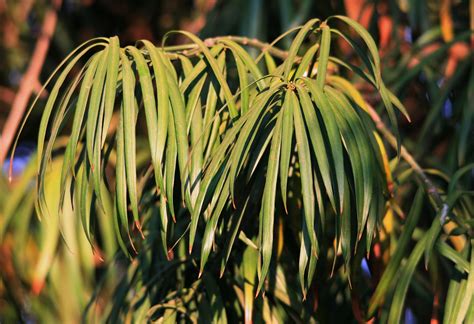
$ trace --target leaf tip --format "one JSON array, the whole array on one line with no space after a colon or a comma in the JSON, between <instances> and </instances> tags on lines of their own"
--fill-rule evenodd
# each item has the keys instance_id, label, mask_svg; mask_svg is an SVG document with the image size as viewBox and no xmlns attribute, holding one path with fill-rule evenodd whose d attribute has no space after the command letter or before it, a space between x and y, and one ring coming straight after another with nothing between
<instances>
[{"instance_id":1,"label":"leaf tip","mask_svg":"<svg viewBox=\"0 0 474 324\"><path fill-rule=\"evenodd\" d=\"M306 301L307 295L307 293L305 289L302 293L303 295L302 300L303 302Z\"/></svg>"},{"instance_id":2,"label":"leaf tip","mask_svg":"<svg viewBox=\"0 0 474 324\"><path fill-rule=\"evenodd\" d=\"M12 158L10 158L8 172L8 178L9 184L11 184L13 179L13 167Z\"/></svg>"},{"instance_id":3,"label":"leaf tip","mask_svg":"<svg viewBox=\"0 0 474 324\"><path fill-rule=\"evenodd\" d=\"M170 249L167 251L167 255L166 256L168 261L172 261L174 258L174 254L173 249Z\"/></svg>"},{"instance_id":4,"label":"leaf tip","mask_svg":"<svg viewBox=\"0 0 474 324\"><path fill-rule=\"evenodd\" d=\"M254 299L257 299L259 295L260 291L260 287L259 286L254 296Z\"/></svg>"},{"instance_id":5,"label":"leaf tip","mask_svg":"<svg viewBox=\"0 0 474 324\"><path fill-rule=\"evenodd\" d=\"M44 279L39 278L35 278L32 283L31 292L32 290L33 295L38 296L41 292L43 288L45 283Z\"/></svg>"},{"instance_id":6,"label":"leaf tip","mask_svg":"<svg viewBox=\"0 0 474 324\"><path fill-rule=\"evenodd\" d=\"M94 264L98 265L102 264L105 261L100 250L93 247Z\"/></svg>"},{"instance_id":7,"label":"leaf tip","mask_svg":"<svg viewBox=\"0 0 474 324\"><path fill-rule=\"evenodd\" d=\"M137 220L134 222L136 227L139 232L142 239L145 239L144 233L143 233L141 225L139 221Z\"/></svg>"}]
</instances>

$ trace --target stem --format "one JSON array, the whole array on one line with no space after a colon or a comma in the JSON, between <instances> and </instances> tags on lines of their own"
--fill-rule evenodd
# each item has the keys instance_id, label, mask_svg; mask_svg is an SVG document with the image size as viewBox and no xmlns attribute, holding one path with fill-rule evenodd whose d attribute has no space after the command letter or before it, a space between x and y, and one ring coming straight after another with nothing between
<instances>
[{"instance_id":1,"label":"stem","mask_svg":"<svg viewBox=\"0 0 474 324\"><path fill-rule=\"evenodd\" d=\"M245 46L249 46L260 49L263 52L267 52L273 56L277 57L284 60L288 57L288 52L275 47L268 43L257 40L259 39L237 36L220 36L218 37L208 38L204 40L204 44L209 47L213 46L221 40L230 40ZM192 56L199 53L197 44L191 43L193 44L187 44L172 46L165 46L164 49L168 52L181 51L181 54L188 56L188 55Z\"/></svg>"},{"instance_id":2,"label":"stem","mask_svg":"<svg viewBox=\"0 0 474 324\"><path fill-rule=\"evenodd\" d=\"M228 36L224 37L217 37L216 40L218 41L221 39L226 39L245 45L260 49L263 52L267 52L273 56L277 57L281 59L286 59L288 56L288 52L275 47L270 45L269 43L263 42L257 39L253 38L244 37L236 36Z\"/></svg>"},{"instance_id":3,"label":"stem","mask_svg":"<svg viewBox=\"0 0 474 324\"><path fill-rule=\"evenodd\" d=\"M420 178L428 194L433 200L438 208L444 208L445 204L439 193L437 188L429 178L412 155L408 151L405 146L401 145L400 155L410 166L413 170ZM376 127L379 131L393 148L396 149L397 147L397 142L396 138L384 123L374 108L367 104L368 112L370 116L374 122ZM441 215L441 217L443 220L446 216Z\"/></svg>"}]
</instances>

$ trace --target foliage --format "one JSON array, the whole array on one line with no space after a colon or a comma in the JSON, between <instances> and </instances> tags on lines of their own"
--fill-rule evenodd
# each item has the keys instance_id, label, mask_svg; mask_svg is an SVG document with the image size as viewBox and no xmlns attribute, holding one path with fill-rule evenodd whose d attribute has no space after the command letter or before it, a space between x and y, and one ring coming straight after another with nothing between
<instances>
[{"instance_id":1,"label":"foliage","mask_svg":"<svg viewBox=\"0 0 474 324\"><path fill-rule=\"evenodd\" d=\"M406 136L402 140L420 156L433 149L437 138L459 124L451 149L457 152L434 158L436 164L452 156L442 171L417 169L398 137L397 119L404 125L405 109L398 98L409 97L408 87L424 70L432 95L437 97L436 67L431 60L441 59L455 41L446 44L413 69L412 63L419 49L440 35L438 31L420 39L409 53L393 51L381 61L374 40L362 26L340 15L322 21L317 18L280 36L271 46L252 39L229 36L202 40L187 32L168 33L160 47L142 39L134 46L120 47L118 37L91 39L73 52L57 69L51 80L52 86L39 124L38 159L15 187L19 195L31 200L17 211L29 220L34 199L42 222L31 221L30 227L44 233L32 238L48 247L28 261L42 268L35 275L50 280L48 287L55 287L54 266L63 262L69 264L70 254L60 252L73 241L84 251L103 257L108 264L103 285L95 293L85 315L115 320L224 321L319 321L364 320L374 316L382 322L399 322L404 313L413 313L421 321L435 318L448 322L471 322L474 316L472 191L466 190L472 187L471 145L467 140L471 130L468 100L473 79L463 88L459 86L472 66L472 54L460 61L460 70L450 77L424 122L418 147ZM87 297L78 304L82 310L95 284L90 256L74 259L74 268L84 274L84 279L73 276L68 280ZM5 205L0 224L2 248L8 240L23 241L26 223L13 222L16 209ZM437 117L453 89L457 92L454 118L449 121ZM376 121L370 104L378 106L390 120L394 136ZM166 38L177 33L192 40L191 45L167 46ZM24 193L36 166L38 174L35 197ZM22 285L39 292L37 277L25 274ZM346 57L340 42L346 42L357 57ZM60 221L75 215L74 223L48 224L45 220ZM59 317L60 308L38 318ZM279 42L290 44L287 52L274 46ZM20 258L27 254L20 248L14 254ZM58 254L54 260L40 255ZM58 297L42 290L41 296ZM455 39L467 40L468 32ZM434 182L425 182L426 173ZM386 152L386 143L394 147Z\"/></svg>"},{"instance_id":2,"label":"foliage","mask_svg":"<svg viewBox=\"0 0 474 324\"><path fill-rule=\"evenodd\" d=\"M2 297L7 291L7 307L2 308L2 318L6 320L25 321L40 319L46 321L54 321L59 320L67 322L75 321L82 316L83 311L88 304L97 286L95 270L107 271L111 277L103 279L102 289L97 291L97 298L109 298L112 291L113 276L116 271L114 267L104 270L103 258L112 261L117 248L116 243L107 231L113 231L110 221L99 215L101 224L100 228L103 240L101 254L93 254L79 221L74 214L71 201L67 198L63 203L60 214L54 211L59 202L59 185L61 160L55 159L53 163L54 170L45 177L45 187L46 203L51 211L48 216L40 220L34 214L36 196L34 188L34 178L36 174L36 163L30 163L21 176L15 179L14 187L10 188L6 183L1 182L2 198L0 205L0 228L2 281L0 287ZM68 291L68 298L64 298L64 291Z\"/></svg>"}]
</instances>

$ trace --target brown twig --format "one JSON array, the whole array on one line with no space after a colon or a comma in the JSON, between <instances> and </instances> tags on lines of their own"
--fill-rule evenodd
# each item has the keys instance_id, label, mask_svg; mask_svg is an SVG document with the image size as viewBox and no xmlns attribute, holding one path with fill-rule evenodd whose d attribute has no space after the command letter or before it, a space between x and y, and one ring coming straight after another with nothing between
<instances>
[{"instance_id":1,"label":"brown twig","mask_svg":"<svg viewBox=\"0 0 474 324\"><path fill-rule=\"evenodd\" d=\"M235 36L228 36L224 37L217 37L216 40L222 39L226 39L234 41L243 45L247 45L259 49L263 52L267 52L273 56L283 59L286 59L288 56L288 52L280 49L276 47L272 46L268 43L262 42L258 39L245 37Z\"/></svg>"},{"instance_id":2,"label":"brown twig","mask_svg":"<svg viewBox=\"0 0 474 324\"><path fill-rule=\"evenodd\" d=\"M52 5L45 15L40 35L38 39L29 65L22 79L18 90L12 104L10 112L5 124L0 141L0 166L3 164L26 109L30 98L37 84L50 44L51 39L55 29L57 20L57 12L61 6L62 0L52 0Z\"/></svg>"},{"instance_id":3,"label":"brown twig","mask_svg":"<svg viewBox=\"0 0 474 324\"><path fill-rule=\"evenodd\" d=\"M209 47L213 46L222 40L230 40L245 46L249 46L260 49L263 52L267 52L273 56L285 60L288 56L288 52L280 49L268 43L257 40L259 39L237 36L220 36L218 37L208 38L204 40L204 44ZM187 44L172 46L166 46L165 48L167 52L180 51L185 55L196 55L199 51L199 45L192 43L191 44ZM294 60L298 61L302 58L298 57Z\"/></svg>"},{"instance_id":4,"label":"brown twig","mask_svg":"<svg viewBox=\"0 0 474 324\"><path fill-rule=\"evenodd\" d=\"M437 188L434 184L426 174L412 155L408 151L405 146L401 145L400 156L409 164L412 169L418 176L421 180L428 194L433 200L437 207L445 209L445 204L439 193ZM394 149L397 149L397 139L387 127L373 107L366 105L369 114L371 118L374 122L377 129ZM447 215L441 215L442 221Z\"/></svg>"}]
</instances>

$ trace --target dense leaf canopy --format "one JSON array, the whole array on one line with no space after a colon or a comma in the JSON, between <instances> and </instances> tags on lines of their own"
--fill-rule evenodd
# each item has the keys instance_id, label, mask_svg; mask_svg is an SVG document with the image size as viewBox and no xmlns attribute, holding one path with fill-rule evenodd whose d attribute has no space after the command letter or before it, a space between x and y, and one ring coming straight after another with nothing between
<instances>
[{"instance_id":1,"label":"dense leaf canopy","mask_svg":"<svg viewBox=\"0 0 474 324\"><path fill-rule=\"evenodd\" d=\"M454 149L458 167L445 171L421 168L415 158L424 153L423 143L433 143L440 128L439 114L460 79L469 73L469 82L457 99L469 102L474 82L472 52L449 79L421 128L419 145L404 142L399 131L410 119L400 94L425 62L409 70L410 56L401 57L399 65L384 67L375 40L361 24L345 16L334 15L324 20L315 18L298 27L291 28L270 44L253 38L225 36L202 39L187 31L170 31L158 45L144 39L123 47L118 36L94 38L85 42L64 59L45 84L46 101L38 94L19 131L31 125L35 111L41 110L36 155L12 188L0 178L0 187L10 198L0 197L0 247L14 245L21 256L12 264L0 262L7 269L29 264L18 276L51 305L61 296L60 276L64 273L65 290L78 292L73 302L62 301L55 307L75 311L88 320L237 321L322 321L375 318L396 323L413 310L425 318L427 312L415 310L412 298L423 297L423 303L441 303L445 323L468 321L474 318L473 200L469 186L474 166L470 149L472 105L461 111ZM19 280L8 280L9 271L0 272L14 300L22 300ZM429 55L439 56L456 41L467 39L470 33L462 33ZM27 257L30 236L40 242L34 261ZM170 38L178 36L189 41L184 45L169 45ZM428 283L427 273L433 278L445 278L450 282ZM414 45L415 50L434 35L428 34ZM350 47L350 60L340 47ZM40 318L47 320L57 316L52 312ZM351 311L338 313L338 306ZM34 221L33 208L41 222ZM418 148L413 157L408 149ZM14 305L21 313L24 305ZM33 313L40 313L35 303Z\"/></svg>"}]
</instances>

